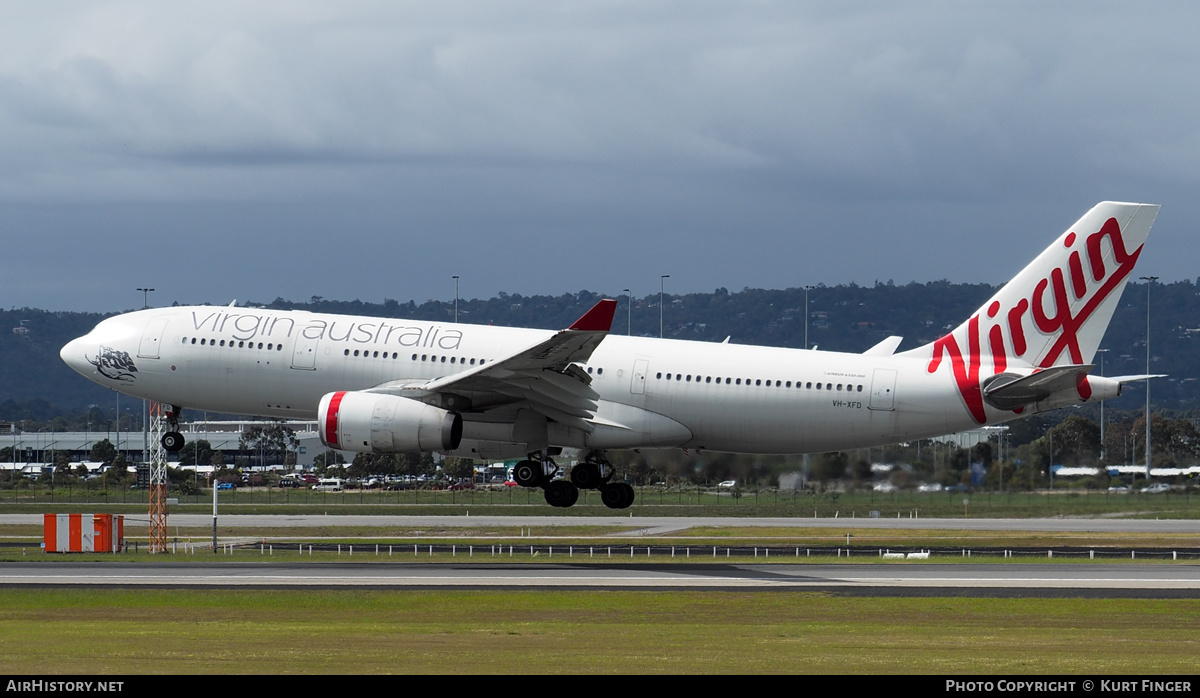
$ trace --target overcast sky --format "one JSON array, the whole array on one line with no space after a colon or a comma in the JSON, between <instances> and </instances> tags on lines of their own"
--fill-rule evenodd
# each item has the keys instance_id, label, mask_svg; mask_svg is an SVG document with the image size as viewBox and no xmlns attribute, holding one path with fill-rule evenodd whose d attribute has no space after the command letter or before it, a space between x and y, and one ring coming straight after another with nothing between
<instances>
[{"instance_id":1,"label":"overcast sky","mask_svg":"<svg viewBox=\"0 0 1200 698\"><path fill-rule=\"evenodd\" d=\"M519 2L209 2L9 2L0 7L0 306L105 311L141 306L140 286L153 286L152 304L288 299L452 299L458 274L463 298L578 292L657 294L662 273L669 293L885 281L1005 281L1096 202L1111 199L1164 204L1136 273L1175 280L1199 277L1200 179L1200 7L1178 2L1146 11L1133 3L813 2Z\"/></svg>"}]
</instances>

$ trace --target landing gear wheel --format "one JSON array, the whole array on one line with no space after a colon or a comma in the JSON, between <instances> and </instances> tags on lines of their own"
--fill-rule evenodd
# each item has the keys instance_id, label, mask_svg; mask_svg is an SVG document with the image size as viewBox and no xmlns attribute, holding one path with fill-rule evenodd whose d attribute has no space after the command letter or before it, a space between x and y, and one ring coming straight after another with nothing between
<instances>
[{"instance_id":1,"label":"landing gear wheel","mask_svg":"<svg viewBox=\"0 0 1200 698\"><path fill-rule=\"evenodd\" d=\"M572 484L564 480L556 480L549 483L544 490L545 501L552 506L563 508L572 506L578 500L578 489Z\"/></svg>"},{"instance_id":2,"label":"landing gear wheel","mask_svg":"<svg viewBox=\"0 0 1200 698\"><path fill-rule=\"evenodd\" d=\"M539 462L531 460L525 460L517 463L513 469L513 479L519 486L526 487L538 487L543 481L542 467Z\"/></svg>"},{"instance_id":3,"label":"landing gear wheel","mask_svg":"<svg viewBox=\"0 0 1200 698\"><path fill-rule=\"evenodd\" d=\"M635 495L632 487L625 483L612 483L604 485L601 489L601 497L602 501L608 508L617 509L624 509L629 507L634 501Z\"/></svg>"},{"instance_id":4,"label":"landing gear wheel","mask_svg":"<svg viewBox=\"0 0 1200 698\"><path fill-rule=\"evenodd\" d=\"M185 438L180 432L174 431L164 433L161 439L162 446L166 451L173 452L177 452L181 450L185 443Z\"/></svg>"},{"instance_id":5,"label":"landing gear wheel","mask_svg":"<svg viewBox=\"0 0 1200 698\"><path fill-rule=\"evenodd\" d=\"M601 486L602 480L600 473L600 468L598 464L585 462L578 464L572 468L571 475L571 482L580 489L595 489Z\"/></svg>"}]
</instances>

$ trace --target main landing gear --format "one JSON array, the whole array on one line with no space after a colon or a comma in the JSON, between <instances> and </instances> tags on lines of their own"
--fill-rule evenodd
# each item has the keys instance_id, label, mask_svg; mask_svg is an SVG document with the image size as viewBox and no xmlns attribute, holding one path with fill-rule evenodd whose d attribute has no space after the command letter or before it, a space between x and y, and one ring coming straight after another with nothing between
<instances>
[{"instance_id":1,"label":"main landing gear","mask_svg":"<svg viewBox=\"0 0 1200 698\"><path fill-rule=\"evenodd\" d=\"M595 489L600 491L602 503L613 509L626 509L633 503L635 496L633 488L625 482L609 482L614 473L613 467L602 455L594 454L572 468L569 479L554 479L561 473L561 469L550 457L539 454L517 463L513 470L514 482L523 487L539 487L543 489L546 502L552 506L566 508L576 504L581 489Z\"/></svg>"},{"instance_id":2,"label":"main landing gear","mask_svg":"<svg viewBox=\"0 0 1200 698\"><path fill-rule=\"evenodd\" d=\"M182 408L172 404L166 411L164 415L168 422L170 430L163 434L161 438L161 443L164 449L169 452L177 452L181 450L185 443L185 438L179 430L179 417Z\"/></svg>"}]
</instances>

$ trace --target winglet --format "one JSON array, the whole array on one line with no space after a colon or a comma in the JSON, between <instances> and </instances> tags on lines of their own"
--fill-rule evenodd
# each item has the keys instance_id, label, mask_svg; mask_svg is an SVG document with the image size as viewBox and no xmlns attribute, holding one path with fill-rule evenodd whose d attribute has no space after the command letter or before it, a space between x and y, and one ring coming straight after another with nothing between
<instances>
[{"instance_id":1,"label":"winglet","mask_svg":"<svg viewBox=\"0 0 1200 698\"><path fill-rule=\"evenodd\" d=\"M601 300L568 328L569 330L607 332L610 330L617 306L617 301L610 299Z\"/></svg>"}]
</instances>

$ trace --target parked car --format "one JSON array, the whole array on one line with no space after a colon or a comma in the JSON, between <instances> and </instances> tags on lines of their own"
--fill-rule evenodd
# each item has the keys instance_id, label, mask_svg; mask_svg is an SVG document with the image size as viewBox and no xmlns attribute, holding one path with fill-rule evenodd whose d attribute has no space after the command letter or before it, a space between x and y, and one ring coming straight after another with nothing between
<instances>
[{"instance_id":1,"label":"parked car","mask_svg":"<svg viewBox=\"0 0 1200 698\"><path fill-rule=\"evenodd\" d=\"M312 485L312 489L317 491L336 492L340 492L344 490L344 480L337 478L326 478L320 479L317 484Z\"/></svg>"},{"instance_id":2,"label":"parked car","mask_svg":"<svg viewBox=\"0 0 1200 698\"><path fill-rule=\"evenodd\" d=\"M237 487L236 483L230 482L220 482L216 485L218 490L233 490Z\"/></svg>"},{"instance_id":3,"label":"parked car","mask_svg":"<svg viewBox=\"0 0 1200 698\"><path fill-rule=\"evenodd\" d=\"M1153 483L1140 489L1140 492L1145 493L1160 493L1170 491L1172 487L1168 484L1159 482L1160 483Z\"/></svg>"}]
</instances>

